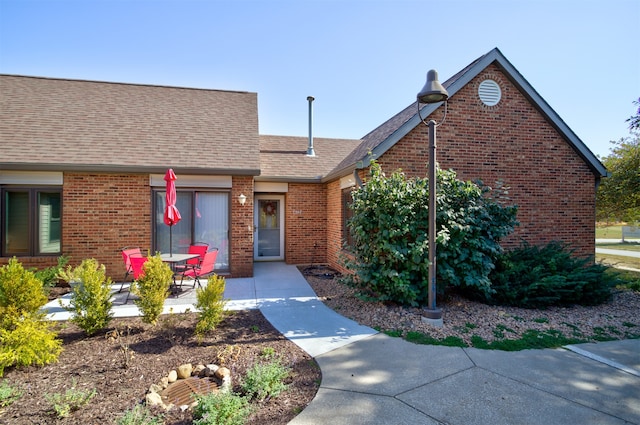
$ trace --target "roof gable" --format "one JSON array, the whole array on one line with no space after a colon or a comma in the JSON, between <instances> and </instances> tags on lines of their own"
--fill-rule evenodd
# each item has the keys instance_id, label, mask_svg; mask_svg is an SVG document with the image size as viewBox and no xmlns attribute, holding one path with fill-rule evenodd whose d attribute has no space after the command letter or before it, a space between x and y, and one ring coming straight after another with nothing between
<instances>
[{"instance_id":1,"label":"roof gable","mask_svg":"<svg viewBox=\"0 0 640 425\"><path fill-rule=\"evenodd\" d=\"M605 167L589 149L505 57L495 48L488 53L477 59L455 75L442 84L449 92L449 97L453 97L458 91L489 66L494 63L501 69L504 74L524 95L573 148L597 176L606 176L607 172ZM367 167L370 163L371 157L378 158L393 146L417 126L421 124L421 119L415 101L402 111L363 137L362 143L335 168L327 178L334 178L352 171L353 169ZM424 120L439 107L441 104L427 104L421 105L421 115Z\"/></svg>"},{"instance_id":2,"label":"roof gable","mask_svg":"<svg viewBox=\"0 0 640 425\"><path fill-rule=\"evenodd\" d=\"M0 169L20 169L128 172L162 172L170 167L183 174L260 174L257 98L255 93L184 88L0 75Z\"/></svg>"}]
</instances>

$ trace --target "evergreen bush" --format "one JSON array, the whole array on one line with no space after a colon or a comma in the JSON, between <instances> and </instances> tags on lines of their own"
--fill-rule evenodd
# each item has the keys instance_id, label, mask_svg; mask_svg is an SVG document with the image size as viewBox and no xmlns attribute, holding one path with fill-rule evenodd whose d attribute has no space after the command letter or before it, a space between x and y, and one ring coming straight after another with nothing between
<instances>
[{"instance_id":1,"label":"evergreen bush","mask_svg":"<svg viewBox=\"0 0 640 425\"><path fill-rule=\"evenodd\" d=\"M24 366L36 365L40 366L57 361L62 349L62 341L56 338L57 334L50 329L50 323L40 319L39 315L31 315L25 314L13 320L10 325L0 328L0 377L3 376L5 367L15 366L19 367Z\"/></svg>"},{"instance_id":2,"label":"evergreen bush","mask_svg":"<svg viewBox=\"0 0 640 425\"><path fill-rule=\"evenodd\" d=\"M524 243L520 248L501 254L496 263L496 267L490 276L494 292L490 294L480 294L480 298L488 303L529 308L540 308L550 306L585 305L596 305L608 301L611 296L611 289L620 281L615 274L605 273L608 268L601 264L595 263L591 257L576 257L567 244L555 241L543 246L532 246Z\"/></svg>"},{"instance_id":3,"label":"evergreen bush","mask_svg":"<svg viewBox=\"0 0 640 425\"><path fill-rule=\"evenodd\" d=\"M62 305L64 309L73 314L71 321L84 330L87 335L92 335L107 326L113 317L111 297L111 289L112 283L111 279L106 277L106 270L104 265L100 265L96 259L85 259L75 270L68 266L66 271L59 273L60 277L70 283L73 288L70 302L68 306Z\"/></svg>"},{"instance_id":4,"label":"evergreen bush","mask_svg":"<svg viewBox=\"0 0 640 425\"><path fill-rule=\"evenodd\" d=\"M14 366L42 365L56 361L62 349L62 342L56 338L57 334L51 330L50 323L43 319L44 314L40 310L47 300L42 283L31 271L25 270L21 263L15 258L10 259L7 265L0 267L0 377L3 375L5 367Z\"/></svg>"},{"instance_id":5,"label":"evergreen bush","mask_svg":"<svg viewBox=\"0 0 640 425\"><path fill-rule=\"evenodd\" d=\"M5 319L14 319L23 315L29 315L37 313L42 306L47 303L48 299L43 288L43 283L30 270L25 270L21 263L15 257L9 260L8 264L0 267L0 318Z\"/></svg>"},{"instance_id":6,"label":"evergreen bush","mask_svg":"<svg viewBox=\"0 0 640 425\"><path fill-rule=\"evenodd\" d=\"M159 255L149 256L143 267L144 271L144 275L138 280L133 282L131 286L131 292L140 298L134 301L142 313L142 320L146 323L155 325L163 309L165 301L169 294L169 290L173 277L173 273L169 265L163 262Z\"/></svg>"},{"instance_id":7,"label":"evergreen bush","mask_svg":"<svg viewBox=\"0 0 640 425\"><path fill-rule=\"evenodd\" d=\"M224 319L224 308L227 302L224 298L225 284L225 279L217 275L212 275L208 280L206 287L202 288L197 288L196 292L197 300L196 307L198 310L198 321L195 328L195 332L197 336L201 337L207 332L214 330L217 325Z\"/></svg>"}]
</instances>

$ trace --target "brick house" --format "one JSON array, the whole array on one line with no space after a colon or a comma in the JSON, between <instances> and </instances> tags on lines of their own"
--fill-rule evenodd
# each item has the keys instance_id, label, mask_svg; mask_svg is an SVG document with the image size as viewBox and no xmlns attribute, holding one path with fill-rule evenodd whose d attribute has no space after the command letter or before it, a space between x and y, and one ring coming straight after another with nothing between
<instances>
[{"instance_id":1,"label":"brick house","mask_svg":"<svg viewBox=\"0 0 640 425\"><path fill-rule=\"evenodd\" d=\"M107 266L108 275L119 280L124 272L119 250L122 246L138 246L154 251L168 251L168 228L162 221L165 170L172 167L177 176L178 204L183 220L173 227L173 252L185 250L190 242L203 240L220 249L216 267L220 274L235 277L253 276L253 261L285 261L291 264L324 263L337 268L345 234L345 203L357 180L366 177L370 151L387 172L400 168L409 175L425 176L428 159L427 127L420 121L415 102L359 140L259 135L256 93L54 79L4 75L0 77L0 187L1 193L0 264L15 255L27 266L41 267L52 265L59 254L70 255L73 264L91 256ZM438 162L442 168L454 168L461 179L481 179L488 184L501 180L511 187L510 196L519 207L520 228L505 243L512 246L523 240L536 244L561 239L573 245L580 254L593 255L595 239L595 189L606 168L496 48L475 61L443 84L450 94L446 123L438 129ZM443 105L422 105L422 118L442 119Z\"/></svg>"}]
</instances>

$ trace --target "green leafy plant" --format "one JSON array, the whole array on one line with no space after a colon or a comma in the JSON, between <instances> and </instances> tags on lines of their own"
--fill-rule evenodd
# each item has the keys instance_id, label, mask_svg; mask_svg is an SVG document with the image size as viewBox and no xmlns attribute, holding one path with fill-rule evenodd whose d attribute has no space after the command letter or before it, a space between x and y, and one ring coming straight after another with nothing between
<instances>
[{"instance_id":1,"label":"green leafy plant","mask_svg":"<svg viewBox=\"0 0 640 425\"><path fill-rule=\"evenodd\" d=\"M62 341L56 338L57 334L51 328L50 323L44 320L44 315L39 309L47 302L42 283L31 271L25 270L15 257L10 259L7 265L0 267L0 378L4 373L4 368L12 366L42 365L56 361L62 349Z\"/></svg>"},{"instance_id":2,"label":"green leafy plant","mask_svg":"<svg viewBox=\"0 0 640 425\"><path fill-rule=\"evenodd\" d=\"M276 397L289 387L284 383L284 379L290 374L290 368L285 366L278 360L274 360L267 363L256 363L249 369L241 385L244 392L250 397L254 398L258 401L262 401L269 397Z\"/></svg>"},{"instance_id":3,"label":"green leafy plant","mask_svg":"<svg viewBox=\"0 0 640 425\"><path fill-rule=\"evenodd\" d=\"M267 359L271 359L275 358L276 354L275 349L272 347L267 347L263 348L260 354L260 356Z\"/></svg>"},{"instance_id":4,"label":"green leafy plant","mask_svg":"<svg viewBox=\"0 0 640 425\"><path fill-rule=\"evenodd\" d=\"M575 257L566 244L559 242L552 242L544 246L532 246L525 244L519 248L502 254L497 258L495 270L490 275L494 292L490 294L484 293L479 294L479 298L488 303L529 308L541 308L554 305L597 305L609 300L611 296L611 290L619 281L616 274L606 273L607 267L593 262L593 259L587 257L581 258ZM467 295L476 296L478 291Z\"/></svg>"},{"instance_id":5,"label":"green leafy plant","mask_svg":"<svg viewBox=\"0 0 640 425\"><path fill-rule=\"evenodd\" d=\"M426 303L428 276L428 221L429 181L425 178L408 178L399 171L388 177L383 174L379 165L374 162L371 166L370 175L365 184L352 192L352 205L353 215L348 224L354 245L347 247L354 257L343 257L345 267L352 272L344 276L347 282L358 289L362 298L414 306ZM512 232L516 223L517 207L501 205L507 198L507 189L500 186L495 191L481 184L458 180L455 171L437 170L438 191L437 202L437 269L438 293L444 293L444 282L453 286L470 286L483 293L492 293L489 274L493 268L494 259L502 252L499 240Z\"/></svg>"},{"instance_id":6,"label":"green leafy plant","mask_svg":"<svg viewBox=\"0 0 640 425\"><path fill-rule=\"evenodd\" d=\"M197 299L196 306L198 310L198 321L195 328L195 332L197 336L201 337L207 332L214 330L217 325L224 319L224 308L227 302L224 298L225 283L225 279L217 275L213 275L208 280L207 285L203 288L197 288L196 293Z\"/></svg>"},{"instance_id":7,"label":"green leafy plant","mask_svg":"<svg viewBox=\"0 0 640 425\"><path fill-rule=\"evenodd\" d=\"M77 267L72 269L69 265L65 272L58 273L61 278L72 284L73 289L69 305L65 306L60 302L64 309L73 314L71 321L84 330L87 335L92 335L107 326L113 317L111 297L111 289L112 283L111 279L106 277L106 269L104 265L100 265L96 259L86 259Z\"/></svg>"},{"instance_id":8,"label":"green leafy plant","mask_svg":"<svg viewBox=\"0 0 640 425\"><path fill-rule=\"evenodd\" d=\"M145 405L137 404L133 409L126 411L124 415L119 418L116 422L117 425L161 425L165 422L161 418L154 416Z\"/></svg>"},{"instance_id":9,"label":"green leafy plant","mask_svg":"<svg viewBox=\"0 0 640 425\"><path fill-rule=\"evenodd\" d=\"M45 398L52 406L53 410L59 418L66 418L73 412L78 410L85 405L97 394L96 390L86 391L76 389L76 384L74 380L71 388L62 393L46 394Z\"/></svg>"},{"instance_id":10,"label":"green leafy plant","mask_svg":"<svg viewBox=\"0 0 640 425\"><path fill-rule=\"evenodd\" d=\"M248 402L247 398L241 396L230 392L216 392L203 395L196 395L197 404L194 408L193 421L193 425L243 425L251 413L252 409Z\"/></svg>"},{"instance_id":11,"label":"green leafy plant","mask_svg":"<svg viewBox=\"0 0 640 425\"><path fill-rule=\"evenodd\" d=\"M13 323L8 329L4 328L0 329L0 377L3 376L4 369L9 366L23 366L36 365L40 366L57 361L62 349L62 341L56 338L57 334L50 329L50 324L36 317L28 315L24 315Z\"/></svg>"},{"instance_id":12,"label":"green leafy plant","mask_svg":"<svg viewBox=\"0 0 640 425\"><path fill-rule=\"evenodd\" d=\"M155 325L163 309L165 301L169 294L169 290L173 277L173 273L169 265L163 262L159 255L149 256L143 267L144 271L144 275L138 280L133 282L131 286L131 292L140 297L134 301L142 313L142 320L146 323Z\"/></svg>"},{"instance_id":13,"label":"green leafy plant","mask_svg":"<svg viewBox=\"0 0 640 425\"><path fill-rule=\"evenodd\" d=\"M6 407L10 405L21 397L24 392L16 387L10 385L7 381L3 380L0 384L0 407Z\"/></svg>"},{"instance_id":14,"label":"green leafy plant","mask_svg":"<svg viewBox=\"0 0 640 425\"><path fill-rule=\"evenodd\" d=\"M70 259L65 256L61 256L57 258L57 265L34 271L34 275L43 282L43 286L47 288L55 287L58 282L59 278L59 273L63 272L65 267Z\"/></svg>"}]
</instances>

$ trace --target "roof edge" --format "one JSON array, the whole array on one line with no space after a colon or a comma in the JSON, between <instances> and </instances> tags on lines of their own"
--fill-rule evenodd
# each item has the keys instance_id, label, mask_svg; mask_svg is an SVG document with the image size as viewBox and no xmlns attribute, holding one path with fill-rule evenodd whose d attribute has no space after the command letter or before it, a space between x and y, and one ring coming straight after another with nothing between
<instances>
[{"instance_id":1,"label":"roof edge","mask_svg":"<svg viewBox=\"0 0 640 425\"><path fill-rule=\"evenodd\" d=\"M18 163L0 163L0 170L40 171L84 172L109 173L151 174L164 173L170 166L124 166L104 165L50 164ZM171 166L175 172L180 174L189 175L228 175L251 176L260 176L260 169L220 169L185 167L179 167Z\"/></svg>"}]
</instances>

